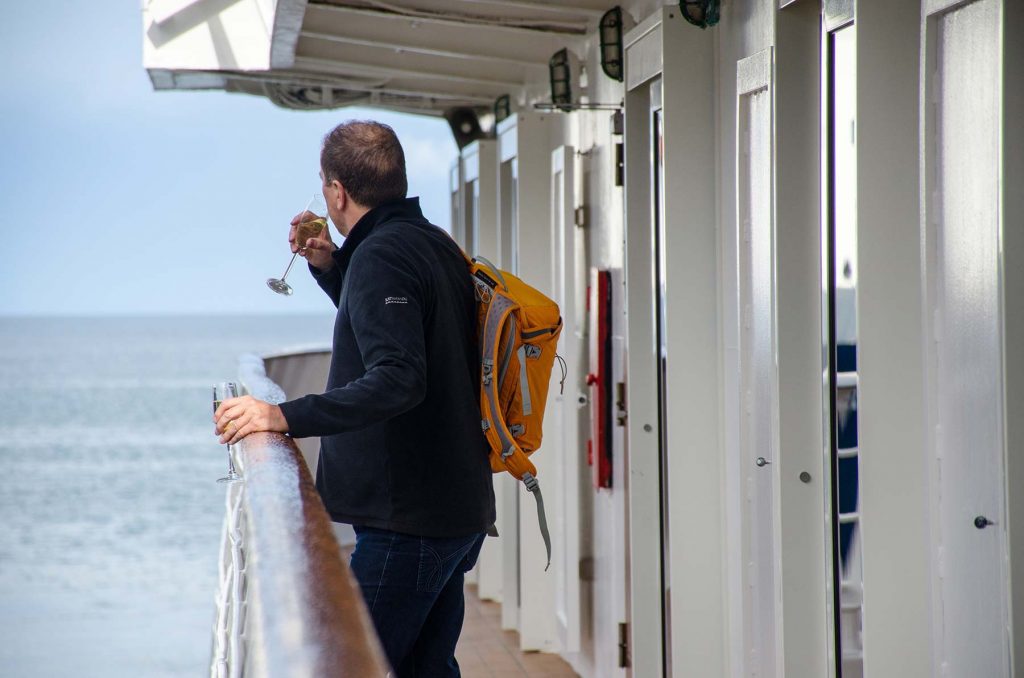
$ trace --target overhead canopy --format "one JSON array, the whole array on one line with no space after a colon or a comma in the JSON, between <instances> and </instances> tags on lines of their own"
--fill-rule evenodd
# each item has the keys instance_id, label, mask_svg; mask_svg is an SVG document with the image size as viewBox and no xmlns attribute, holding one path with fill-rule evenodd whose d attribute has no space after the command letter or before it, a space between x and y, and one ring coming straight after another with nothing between
<instances>
[{"instance_id":1,"label":"overhead canopy","mask_svg":"<svg viewBox=\"0 0 1024 678\"><path fill-rule=\"evenodd\" d=\"M266 96L280 106L299 109L329 108L354 104L368 104L392 109L438 114L460 107L490 108L498 97L507 93L519 98L528 82L546 81L548 58L563 47L582 54L585 36L610 6L606 0L233 0L148 0L144 10L144 64L156 89L218 89Z\"/></svg>"}]
</instances>

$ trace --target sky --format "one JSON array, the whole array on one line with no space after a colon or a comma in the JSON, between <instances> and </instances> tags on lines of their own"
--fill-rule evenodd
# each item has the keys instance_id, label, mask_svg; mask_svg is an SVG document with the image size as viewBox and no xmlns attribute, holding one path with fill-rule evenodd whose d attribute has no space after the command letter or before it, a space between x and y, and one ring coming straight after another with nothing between
<instances>
[{"instance_id":1,"label":"sky","mask_svg":"<svg viewBox=\"0 0 1024 678\"><path fill-rule=\"evenodd\" d=\"M6 6L0 30L0 315L77 315L314 313L334 310L298 260L288 279L296 290L292 297L280 297L266 288L265 279L282 275L291 255L287 241L288 222L320 187L318 156L323 134L343 120L373 118L393 126L405 148L411 196L420 196L425 215L437 225L448 228L448 169L458 150L443 119L356 108L311 113L279 109L264 98L220 92L154 92L142 64L142 21L140 0L34 0Z\"/></svg>"}]
</instances>

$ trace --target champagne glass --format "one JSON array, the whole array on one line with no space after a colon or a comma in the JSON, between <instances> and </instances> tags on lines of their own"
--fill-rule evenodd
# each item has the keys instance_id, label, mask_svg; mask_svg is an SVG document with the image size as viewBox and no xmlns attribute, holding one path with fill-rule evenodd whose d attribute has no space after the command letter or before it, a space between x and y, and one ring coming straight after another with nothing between
<instances>
[{"instance_id":1,"label":"champagne glass","mask_svg":"<svg viewBox=\"0 0 1024 678\"><path fill-rule=\"evenodd\" d=\"M232 382L221 382L214 385L213 390L213 405L214 413L218 409L222 402L227 399L237 397L238 391L236 383ZM229 467L229 471L226 477L220 478L217 482L225 483L236 482L243 478L237 473L233 464L232 451L232 447L229 443L227 447Z\"/></svg>"},{"instance_id":2,"label":"champagne glass","mask_svg":"<svg viewBox=\"0 0 1024 678\"><path fill-rule=\"evenodd\" d=\"M282 295L289 296L293 294L293 289L285 280L298 254L306 249L305 244L309 238L320 236L327 227L327 213L326 204L321 193L315 193L301 214L300 221L296 228L296 234L295 241L299 248L293 255L281 279L271 278L266 281L270 289Z\"/></svg>"}]
</instances>

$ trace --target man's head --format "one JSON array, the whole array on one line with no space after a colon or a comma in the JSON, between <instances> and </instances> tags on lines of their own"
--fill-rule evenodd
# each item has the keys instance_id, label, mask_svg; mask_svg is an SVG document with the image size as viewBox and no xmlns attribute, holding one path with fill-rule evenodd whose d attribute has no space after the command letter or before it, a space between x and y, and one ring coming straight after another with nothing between
<instances>
[{"instance_id":1,"label":"man's head","mask_svg":"<svg viewBox=\"0 0 1024 678\"><path fill-rule=\"evenodd\" d=\"M408 189L403 148L391 127L377 122L352 120L342 123L325 135L320 159L325 198L331 218L345 236L363 213L386 202L405 198Z\"/></svg>"}]
</instances>

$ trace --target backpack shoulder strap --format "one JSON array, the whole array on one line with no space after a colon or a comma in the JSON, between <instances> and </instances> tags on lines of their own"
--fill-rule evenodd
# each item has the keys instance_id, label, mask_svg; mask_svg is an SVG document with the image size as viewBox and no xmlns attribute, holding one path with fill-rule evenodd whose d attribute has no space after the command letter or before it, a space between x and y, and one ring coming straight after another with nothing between
<instances>
[{"instance_id":1,"label":"backpack shoulder strap","mask_svg":"<svg viewBox=\"0 0 1024 678\"><path fill-rule=\"evenodd\" d=\"M495 276L505 290L508 291L508 286L501 272L494 264L484 257L478 255L471 260L474 262L481 262L490 269L491 273Z\"/></svg>"}]
</instances>

